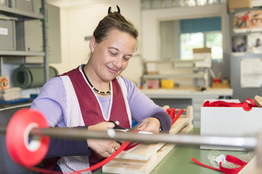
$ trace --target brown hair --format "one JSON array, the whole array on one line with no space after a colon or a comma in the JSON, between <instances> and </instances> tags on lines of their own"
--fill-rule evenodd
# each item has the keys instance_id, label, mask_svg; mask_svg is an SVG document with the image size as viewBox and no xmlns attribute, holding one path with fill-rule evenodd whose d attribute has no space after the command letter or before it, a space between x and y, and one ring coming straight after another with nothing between
<instances>
[{"instance_id":1,"label":"brown hair","mask_svg":"<svg viewBox=\"0 0 262 174\"><path fill-rule=\"evenodd\" d=\"M123 32L125 32L129 34L135 38L136 40L138 36L138 32L137 30L131 22L126 20L119 12L112 12L114 13L110 13L101 20L96 28L93 33L93 37L94 36L97 43L101 43L107 36L110 31L115 28Z\"/></svg>"}]
</instances>

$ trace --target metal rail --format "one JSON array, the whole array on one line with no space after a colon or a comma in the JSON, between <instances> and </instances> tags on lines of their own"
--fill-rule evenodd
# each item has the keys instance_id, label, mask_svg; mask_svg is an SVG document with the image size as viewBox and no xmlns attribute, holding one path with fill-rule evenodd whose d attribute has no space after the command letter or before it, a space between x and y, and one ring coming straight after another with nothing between
<instances>
[{"instance_id":1,"label":"metal rail","mask_svg":"<svg viewBox=\"0 0 262 174\"><path fill-rule=\"evenodd\" d=\"M257 146L258 142L258 138L254 137L242 137L210 136L188 135L182 135L174 134L176 135L166 133L154 134L143 134L128 132L120 132L113 129L109 129L108 131L91 131L84 128L60 128L54 127L56 128L33 128L30 132L30 136L48 136L52 138L66 139L75 140L98 139L118 140L125 141L132 141L144 143L162 143L175 144L198 145L225 146L230 147L240 147L248 150L252 150ZM6 126L0 126L0 133L6 133Z\"/></svg>"}]
</instances>

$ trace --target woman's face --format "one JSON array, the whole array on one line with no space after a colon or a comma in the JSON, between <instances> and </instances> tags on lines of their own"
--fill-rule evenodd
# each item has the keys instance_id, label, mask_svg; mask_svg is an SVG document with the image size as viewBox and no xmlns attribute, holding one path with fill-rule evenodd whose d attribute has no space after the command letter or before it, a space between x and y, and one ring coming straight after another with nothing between
<instances>
[{"instance_id":1,"label":"woman's face","mask_svg":"<svg viewBox=\"0 0 262 174\"><path fill-rule=\"evenodd\" d=\"M97 43L96 44L94 36L90 41L90 42L89 46L92 53L90 58L92 66L93 67L96 74L102 81L110 81L112 80L119 75L124 70L125 70L128 64L129 60L132 56L135 47L136 41L136 39L128 33L122 32L116 29L112 29L108 34L108 36L101 43Z\"/></svg>"},{"instance_id":2,"label":"woman's face","mask_svg":"<svg viewBox=\"0 0 262 174\"><path fill-rule=\"evenodd\" d=\"M255 28L261 28L262 26L262 10L259 10L255 11L250 11L249 14L249 25L252 29L252 27Z\"/></svg>"}]
</instances>

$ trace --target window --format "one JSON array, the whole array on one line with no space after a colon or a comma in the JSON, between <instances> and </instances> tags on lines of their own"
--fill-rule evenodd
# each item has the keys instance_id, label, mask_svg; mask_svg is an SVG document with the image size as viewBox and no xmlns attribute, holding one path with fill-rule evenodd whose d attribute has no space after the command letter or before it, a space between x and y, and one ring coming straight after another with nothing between
<instances>
[{"instance_id":1,"label":"window","mask_svg":"<svg viewBox=\"0 0 262 174\"><path fill-rule=\"evenodd\" d=\"M223 58L222 39L222 34L219 30L218 32L207 32L187 33L182 33L180 36L180 55L181 59L185 60L188 59L192 59L193 57L193 48L200 48L207 47L211 48L212 53L211 55L213 60L220 60Z\"/></svg>"},{"instance_id":2,"label":"window","mask_svg":"<svg viewBox=\"0 0 262 174\"><path fill-rule=\"evenodd\" d=\"M200 48L207 47L211 48L212 53L211 53L213 61L221 62L223 57L223 38L221 30L221 17L208 17L204 18L199 18L178 20L162 21L160 23L160 31L159 35L160 40L159 44L160 48L160 59L193 59L193 48Z\"/></svg>"}]
</instances>

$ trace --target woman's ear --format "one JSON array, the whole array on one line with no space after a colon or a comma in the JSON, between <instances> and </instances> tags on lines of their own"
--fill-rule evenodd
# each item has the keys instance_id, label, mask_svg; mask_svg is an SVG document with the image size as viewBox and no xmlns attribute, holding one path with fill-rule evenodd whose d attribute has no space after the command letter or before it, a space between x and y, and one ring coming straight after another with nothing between
<instances>
[{"instance_id":1,"label":"woman's ear","mask_svg":"<svg viewBox=\"0 0 262 174\"><path fill-rule=\"evenodd\" d=\"M91 52L93 52L95 48L96 44L96 41L94 36L93 35L89 43L89 47Z\"/></svg>"}]
</instances>

